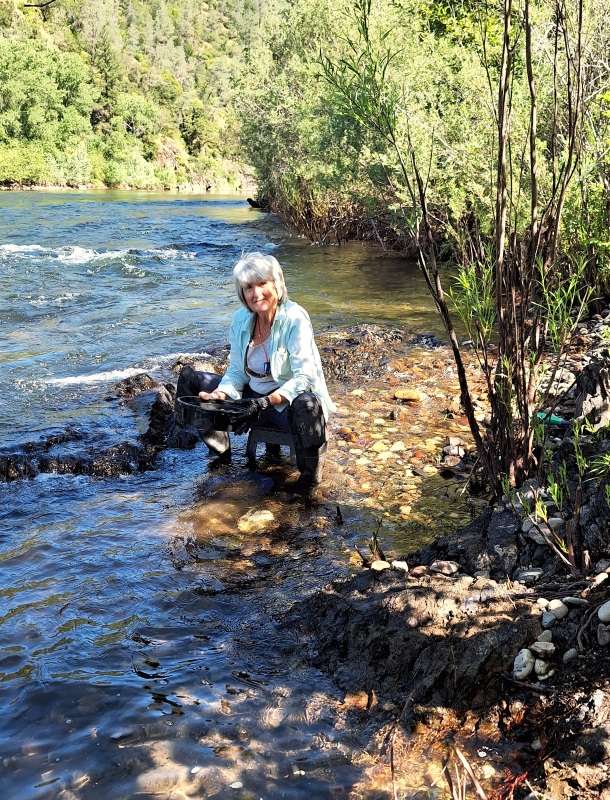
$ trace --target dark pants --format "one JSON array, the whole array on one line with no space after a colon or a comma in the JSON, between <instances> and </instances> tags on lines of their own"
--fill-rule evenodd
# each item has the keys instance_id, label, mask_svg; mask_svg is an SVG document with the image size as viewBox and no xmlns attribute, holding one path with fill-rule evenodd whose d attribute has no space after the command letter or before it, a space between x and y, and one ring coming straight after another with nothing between
<instances>
[{"instance_id":1,"label":"dark pants","mask_svg":"<svg viewBox=\"0 0 610 800\"><path fill-rule=\"evenodd\" d=\"M305 392L298 395L284 412L272 407L265 409L258 418L255 427L268 428L292 434L294 438L297 464L302 476L315 482L319 482L320 456L326 449L326 436L325 419L319 398L311 392ZM200 391L211 392L217 388L221 379L219 375L202 371L197 371L187 365L180 372L177 388L177 397L198 395ZM228 432L198 428L199 435L212 452L221 455L230 449ZM262 396L251 389L248 384L243 391L243 396L252 398Z\"/></svg>"}]
</instances>

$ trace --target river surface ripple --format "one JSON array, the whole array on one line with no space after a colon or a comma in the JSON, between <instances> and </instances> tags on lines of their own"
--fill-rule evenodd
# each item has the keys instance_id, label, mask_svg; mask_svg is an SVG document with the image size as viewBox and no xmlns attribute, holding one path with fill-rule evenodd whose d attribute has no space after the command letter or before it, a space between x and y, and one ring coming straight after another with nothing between
<instances>
[{"instance_id":1,"label":"river surface ripple","mask_svg":"<svg viewBox=\"0 0 610 800\"><path fill-rule=\"evenodd\" d=\"M335 710L341 697L328 679L305 664L298 636L277 621L291 603L347 571L347 541L326 533L324 514L288 515L280 529L267 536L238 534L235 523L268 489L266 477L248 475L239 456L230 471L210 481L202 446L192 451L166 451L156 471L109 480L52 475L0 485L0 680L3 713L0 717L0 796L12 800L36 798L221 797L307 798L346 797L359 776L349 731L337 729ZM116 381L143 370L166 380L177 353L200 353L225 341L229 316L236 305L229 270L244 249L272 252L283 262L291 295L309 309L316 329L347 322L398 321L420 331L436 329L420 279L401 262L360 247L314 248L238 198L157 196L120 193L80 194L0 193L0 448L11 448L72 426L82 434L81 443L110 444L138 436L138 419L111 394Z\"/></svg>"}]
</instances>

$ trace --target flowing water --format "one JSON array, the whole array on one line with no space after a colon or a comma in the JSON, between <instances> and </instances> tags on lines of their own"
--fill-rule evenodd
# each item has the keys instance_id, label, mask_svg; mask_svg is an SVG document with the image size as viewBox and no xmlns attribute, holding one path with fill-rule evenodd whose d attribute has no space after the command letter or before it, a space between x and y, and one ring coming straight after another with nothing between
<instances>
[{"instance_id":1,"label":"flowing water","mask_svg":"<svg viewBox=\"0 0 610 800\"><path fill-rule=\"evenodd\" d=\"M165 451L156 471L106 480L52 474L0 485L0 797L7 799L169 797L301 798L345 797L358 780L357 743L336 726L337 693L329 680L304 663L296 635L276 620L293 602L347 571L347 541L330 534L325 513L278 509L279 527L265 535L239 533L235 521L267 492L268 477L247 474L239 456L230 472L211 478L202 446L190 451ZM133 439L141 432L133 412L113 395L113 386L122 378L144 371L165 380L178 353L202 353L226 340L229 315L236 306L229 270L243 250L274 253L284 266L290 295L309 309L316 329L362 321L400 322L415 331L438 331L422 282L412 266L361 246L317 248L287 233L275 220L233 197L173 197L125 193L75 194L1 193L0 204L0 449L13 448L71 427L80 433L79 448Z\"/></svg>"}]
</instances>

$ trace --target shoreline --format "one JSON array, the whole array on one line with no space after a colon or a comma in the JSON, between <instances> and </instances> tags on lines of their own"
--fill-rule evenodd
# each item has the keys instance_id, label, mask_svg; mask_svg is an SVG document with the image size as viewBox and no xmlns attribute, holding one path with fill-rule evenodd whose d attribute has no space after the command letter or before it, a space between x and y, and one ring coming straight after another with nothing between
<instances>
[{"instance_id":1,"label":"shoreline","mask_svg":"<svg viewBox=\"0 0 610 800\"><path fill-rule=\"evenodd\" d=\"M256 186L253 182L237 189L228 185L224 186L211 186L207 189L205 184L188 184L170 189L160 188L138 188L130 186L124 186L110 187L96 184L74 186L49 184L50 185L0 185L0 192L27 192L79 194L94 193L107 193L120 192L151 195L223 195L241 197L245 198L256 193Z\"/></svg>"}]
</instances>

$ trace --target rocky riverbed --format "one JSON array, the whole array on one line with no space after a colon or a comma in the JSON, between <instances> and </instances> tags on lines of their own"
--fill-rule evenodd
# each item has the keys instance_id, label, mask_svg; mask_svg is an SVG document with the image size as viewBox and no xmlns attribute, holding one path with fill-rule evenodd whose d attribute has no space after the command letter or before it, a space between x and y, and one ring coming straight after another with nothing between
<instances>
[{"instance_id":1,"label":"rocky riverbed","mask_svg":"<svg viewBox=\"0 0 610 800\"><path fill-rule=\"evenodd\" d=\"M312 591L308 598L278 612L280 621L291 630L294 656L327 673L343 694L333 709L337 729L357 742L363 777L352 797L440 797L461 780L479 786L479 797L610 797L610 608L609 512L603 475L579 484L578 568L569 568L562 546L576 530L572 515L554 503L547 486L532 483L494 508L471 492L474 460L450 351L432 337L411 339L398 330L361 325L318 337L325 368L339 410L333 418L321 497L314 508L288 502L285 485L294 472L287 464L260 464L265 486L252 499L257 511L243 513L242 487L223 480L222 470L202 479L199 503L186 513L194 534L174 556L178 565L196 559L211 533L221 536L236 530L269 539L270 548L289 547L281 531L301 525L320 541L328 534L353 539L354 528L362 532L349 577ZM26 479L42 472L70 472L101 477L152 469L167 447L194 447L197 439L174 424L174 386L183 358L161 382L145 374L118 384L107 402L132 411L138 430L130 439L107 447L84 440L77 428L70 428L0 455L0 476L5 480ZM610 449L604 430L608 417L607 313L580 327L562 370L554 410L566 420L581 413L590 416L590 427L579 435L578 448L590 462ZM549 457L567 465L568 481L576 492L574 433L564 425L552 429L548 441ZM253 548L220 586L201 587L204 592L240 591L258 565ZM479 417L485 418L484 395L473 368L469 370ZM195 366L222 371L227 355L222 349ZM543 518L534 512L538 500L546 510ZM375 534L370 554L365 540Z\"/></svg>"}]
</instances>

